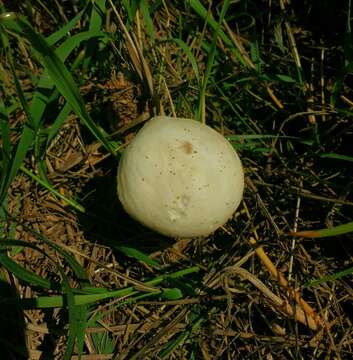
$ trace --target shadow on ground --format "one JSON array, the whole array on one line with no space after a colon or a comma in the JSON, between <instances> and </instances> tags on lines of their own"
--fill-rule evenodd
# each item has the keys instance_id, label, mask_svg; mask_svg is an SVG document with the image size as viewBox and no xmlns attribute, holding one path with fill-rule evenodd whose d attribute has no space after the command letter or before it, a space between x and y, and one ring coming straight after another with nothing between
<instances>
[{"instance_id":1,"label":"shadow on ground","mask_svg":"<svg viewBox=\"0 0 353 360\"><path fill-rule=\"evenodd\" d=\"M85 214L80 215L79 221L82 229L84 231L86 239L108 246L113 249L118 245L131 246L147 254L164 249L172 245L175 241L150 230L131 218L124 210L117 196L117 186L115 172L114 171L105 176L97 176L90 181L83 190L80 197L86 210Z\"/></svg>"},{"instance_id":2,"label":"shadow on ground","mask_svg":"<svg viewBox=\"0 0 353 360\"><path fill-rule=\"evenodd\" d=\"M19 306L13 303L6 303L6 299L16 299L18 296L16 290L8 283L0 279L0 298L1 302L5 302L0 306L0 343L1 353L0 358L5 360L27 360L29 356L26 344L25 335L25 325L23 311Z\"/></svg>"}]
</instances>

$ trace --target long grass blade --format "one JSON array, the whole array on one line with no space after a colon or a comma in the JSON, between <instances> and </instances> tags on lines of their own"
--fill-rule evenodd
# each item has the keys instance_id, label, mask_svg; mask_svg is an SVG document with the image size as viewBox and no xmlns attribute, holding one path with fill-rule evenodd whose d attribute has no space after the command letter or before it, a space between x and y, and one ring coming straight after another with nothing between
<instances>
[{"instance_id":1,"label":"long grass blade","mask_svg":"<svg viewBox=\"0 0 353 360\"><path fill-rule=\"evenodd\" d=\"M140 0L140 9L144 22L146 26L146 31L148 35L152 41L153 43L155 40L156 36L155 34L153 22L150 13L150 7L146 0Z\"/></svg>"},{"instance_id":2,"label":"long grass blade","mask_svg":"<svg viewBox=\"0 0 353 360\"><path fill-rule=\"evenodd\" d=\"M353 158L352 156L344 155L333 153L324 153L319 156L322 158L327 158L341 160L351 162L353 162Z\"/></svg>"},{"instance_id":3,"label":"long grass blade","mask_svg":"<svg viewBox=\"0 0 353 360\"><path fill-rule=\"evenodd\" d=\"M227 0L223 2L223 4L219 20L215 29L213 36L211 47L208 55L205 72L202 82L201 88L199 96L199 102L196 114L195 116L198 121L205 123L206 103L205 100L206 90L214 63L216 53L217 43L218 38L221 31L221 25L223 22L225 15L231 1Z\"/></svg>"},{"instance_id":4,"label":"long grass blade","mask_svg":"<svg viewBox=\"0 0 353 360\"><path fill-rule=\"evenodd\" d=\"M60 29L47 37L46 40L50 46L54 45L68 35L68 34L78 22L81 18L84 12L85 12L85 8L79 12L79 13Z\"/></svg>"},{"instance_id":5,"label":"long grass blade","mask_svg":"<svg viewBox=\"0 0 353 360\"><path fill-rule=\"evenodd\" d=\"M170 41L176 43L183 51L187 57L190 62L194 73L198 83L199 86L200 84L200 77L198 65L196 60L188 45L181 39L177 38L171 38L165 42Z\"/></svg>"},{"instance_id":6,"label":"long grass blade","mask_svg":"<svg viewBox=\"0 0 353 360\"><path fill-rule=\"evenodd\" d=\"M25 166L21 165L20 168L25 174L29 176L38 183L44 187L57 197L64 201L66 203L74 208L80 212L83 213L85 212L85 208L81 205L72 199L67 198L54 188L52 184L45 181L41 178L33 173L32 171L28 170Z\"/></svg>"},{"instance_id":7,"label":"long grass blade","mask_svg":"<svg viewBox=\"0 0 353 360\"><path fill-rule=\"evenodd\" d=\"M88 305L96 302L113 298L117 298L136 295L141 293L141 290L138 290L134 287L130 286L122 289L108 291L104 289L95 294L79 294L74 296L75 305ZM26 298L15 301L25 308L52 308L56 307L60 308L65 306L65 297L58 295L53 296L42 296L34 298ZM199 271L199 267L196 266L171 273L159 276L151 280L142 283L147 286L156 286L165 281L171 279L177 279ZM163 291L157 289L156 292L152 292L147 294L160 295ZM180 295L180 292L176 293L174 289L172 292L167 292L167 295Z\"/></svg>"},{"instance_id":8,"label":"long grass blade","mask_svg":"<svg viewBox=\"0 0 353 360\"><path fill-rule=\"evenodd\" d=\"M199 0L190 0L189 3L192 8L202 19L206 21L211 28L216 32L218 32L218 34L221 39L225 44L231 51L233 53L240 63L242 65L246 68L246 63L240 53L234 46L232 42L226 34L219 26L219 22L216 21L213 17L206 9Z\"/></svg>"},{"instance_id":9,"label":"long grass blade","mask_svg":"<svg viewBox=\"0 0 353 360\"><path fill-rule=\"evenodd\" d=\"M343 277L345 277L351 275L353 272L353 267L351 267L349 268L338 272L333 274L324 276L320 278L313 280L304 285L306 287L312 287L317 286L321 284L325 283L329 281L334 281Z\"/></svg>"},{"instance_id":10,"label":"long grass blade","mask_svg":"<svg viewBox=\"0 0 353 360\"><path fill-rule=\"evenodd\" d=\"M72 76L64 64L42 36L34 31L30 24L21 16L17 16L14 21L6 19L2 21L3 25L14 28L20 27L22 36L25 36L30 42L33 48L35 55L47 71L50 77L59 91L70 105L76 114L91 132L105 147L108 151L115 155L115 147L106 138L104 131L95 124L85 109L85 105L74 80Z\"/></svg>"},{"instance_id":11,"label":"long grass blade","mask_svg":"<svg viewBox=\"0 0 353 360\"><path fill-rule=\"evenodd\" d=\"M298 237L313 238L317 238L332 237L345 234L348 233L353 232L353 221L348 223L329 228L317 230L302 231L289 233L292 236Z\"/></svg>"},{"instance_id":12,"label":"long grass blade","mask_svg":"<svg viewBox=\"0 0 353 360\"><path fill-rule=\"evenodd\" d=\"M9 271L14 275L20 279L30 284L41 287L47 289L54 289L56 286L54 284L31 271L20 266L3 252L0 252L0 263ZM0 249L9 250L14 247L29 247L36 251L40 252L45 255L41 249L34 245L24 241L16 240L8 240L0 242Z\"/></svg>"}]
</instances>

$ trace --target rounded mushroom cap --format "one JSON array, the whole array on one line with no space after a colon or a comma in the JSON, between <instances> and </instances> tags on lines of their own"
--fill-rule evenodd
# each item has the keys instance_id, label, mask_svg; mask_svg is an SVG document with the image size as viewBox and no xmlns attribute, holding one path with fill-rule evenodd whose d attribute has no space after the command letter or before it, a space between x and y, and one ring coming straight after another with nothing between
<instances>
[{"instance_id":1,"label":"rounded mushroom cap","mask_svg":"<svg viewBox=\"0 0 353 360\"><path fill-rule=\"evenodd\" d=\"M158 116L153 118L140 130L124 152L119 164L118 173L118 193L120 201L128 214L146 226L164 235L174 237L188 237L208 235L226 222L232 215L239 205L242 198L244 183L243 169L238 155L226 139L212 128L191 119L175 118L163 116Z\"/></svg>"}]
</instances>

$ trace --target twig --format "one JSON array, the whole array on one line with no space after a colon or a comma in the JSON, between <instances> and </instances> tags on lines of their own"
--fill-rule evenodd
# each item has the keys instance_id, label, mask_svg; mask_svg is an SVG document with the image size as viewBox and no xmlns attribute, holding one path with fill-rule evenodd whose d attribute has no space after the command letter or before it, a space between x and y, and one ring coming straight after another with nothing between
<instances>
[{"instance_id":1,"label":"twig","mask_svg":"<svg viewBox=\"0 0 353 360\"><path fill-rule=\"evenodd\" d=\"M291 254L289 264L288 276L288 280L289 282L291 281L293 266L294 253L296 242L296 238L294 237L292 238L291 249ZM301 198L298 194L297 200L295 214L294 224L293 228L293 232L296 232L297 230L298 221L299 217L299 211L301 202ZM302 179L300 182L300 187L302 184Z\"/></svg>"},{"instance_id":2,"label":"twig","mask_svg":"<svg viewBox=\"0 0 353 360\"><path fill-rule=\"evenodd\" d=\"M236 268L231 269L244 279L248 280L275 304L278 309L290 316L294 316L296 320L303 324L307 326L314 331L318 329L318 325L314 318L306 313L299 307L294 306L287 301L282 299L273 293L265 284L252 274L246 270L240 267Z\"/></svg>"},{"instance_id":3,"label":"twig","mask_svg":"<svg viewBox=\"0 0 353 360\"><path fill-rule=\"evenodd\" d=\"M274 278L278 280L279 284L287 291L289 296L293 298L303 309L308 316L314 319L317 325L322 326L324 325L324 321L308 303L301 297L299 292L293 289L289 286L288 282L282 274L277 270L275 266L271 260L267 255L264 250L262 246L258 246L256 240L252 237L250 237L249 241L251 245L256 246L255 251L258 256L265 266L269 271Z\"/></svg>"}]
</instances>

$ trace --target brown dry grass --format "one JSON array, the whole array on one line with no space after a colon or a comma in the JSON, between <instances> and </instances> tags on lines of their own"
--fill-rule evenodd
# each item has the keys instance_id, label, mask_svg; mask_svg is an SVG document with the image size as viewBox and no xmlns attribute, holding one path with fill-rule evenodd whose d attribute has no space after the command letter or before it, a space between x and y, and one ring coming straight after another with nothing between
<instances>
[{"instance_id":1,"label":"brown dry grass","mask_svg":"<svg viewBox=\"0 0 353 360\"><path fill-rule=\"evenodd\" d=\"M337 213L345 219L352 206L352 188L335 186L343 179L332 171L321 169L313 154L298 149L298 157L289 156L281 139L274 139L264 159L249 151L242 151L248 179L243 203L231 221L209 238L171 240L163 238L133 222L123 211L115 195L116 162L89 136L76 117L70 115L46 152L47 177L63 195L82 198L88 213L80 215L22 173L17 176L9 192L9 211L18 221L15 231L15 238L30 242L35 240L35 235L29 228L48 237L74 256L86 271L92 285L115 289L132 285L148 292L141 284L142 280L157 275L157 270L124 255L112 246L115 241L131 244L160 262L162 273L196 265L201 269L197 277L170 286L186 286L184 297L178 300L148 299L117 307L124 299L106 301L92 308L92 312L107 312L98 325L86 330L84 359L156 359L166 343L182 333L190 335L167 359L190 359L192 351L196 359L350 359L352 355L352 283L349 277L312 287L303 287L308 281L340 270L352 262L352 247L348 236L319 242L289 239L285 232L328 224ZM124 72L114 71L105 79L88 78L81 90L87 100L87 110L105 109L106 128L121 139L122 147L128 143L138 127L153 111L172 114L177 110L180 116L192 116L192 101L197 96L192 69L184 55L179 57L176 45L166 43L156 49L151 48L136 23L131 40L126 36L117 56ZM346 116L321 108L319 87L302 94L300 110L295 107L293 94L281 83L277 88L259 85L247 91L247 101L254 101L251 114L240 108L253 127L263 134L275 128L278 133L295 136L308 133L316 122L323 123L324 128L342 139L349 128ZM61 359L66 340L67 314L62 309L24 310L25 337L30 359ZM30 249L25 249L15 256L16 261L44 278L53 279L57 277L56 269L45 257ZM208 121L227 135L245 129L229 121L229 113L219 110L225 104L209 93ZM188 16L172 2L156 13L154 20L156 31L161 37L176 29L178 16ZM114 346L114 354L100 355L92 339L96 333L108 333ZM307 46L308 37L301 20L296 18L297 28L286 22L283 27L290 32L289 43L293 41L293 29L297 32L301 47L307 51L318 44ZM20 297L41 296L42 291L7 275ZM243 53L247 51L247 32L237 35L227 29L236 45ZM50 32L55 26L37 9L37 29ZM194 51L202 72L206 61L198 43L190 38L186 40ZM105 26L121 35L124 31L111 8L112 23ZM45 251L51 254L70 276L70 271L61 257L46 246L41 245ZM13 129L23 122L23 114L17 112L11 119ZM272 124L262 124L261 117L268 117L271 110ZM26 161L28 167L35 169L35 160L29 156ZM240 75L245 71L235 67L233 76ZM59 6L65 16L71 17L72 7L66 16L66 8ZM210 40L210 34L203 28L203 37ZM266 7L269 16L278 9ZM256 66L247 56L248 67ZM278 58L267 65L274 68ZM190 22L200 23L190 14ZM310 91L316 101L312 106ZM294 53L294 62L298 62L298 54ZM196 318L203 319L195 325Z\"/></svg>"}]
</instances>

